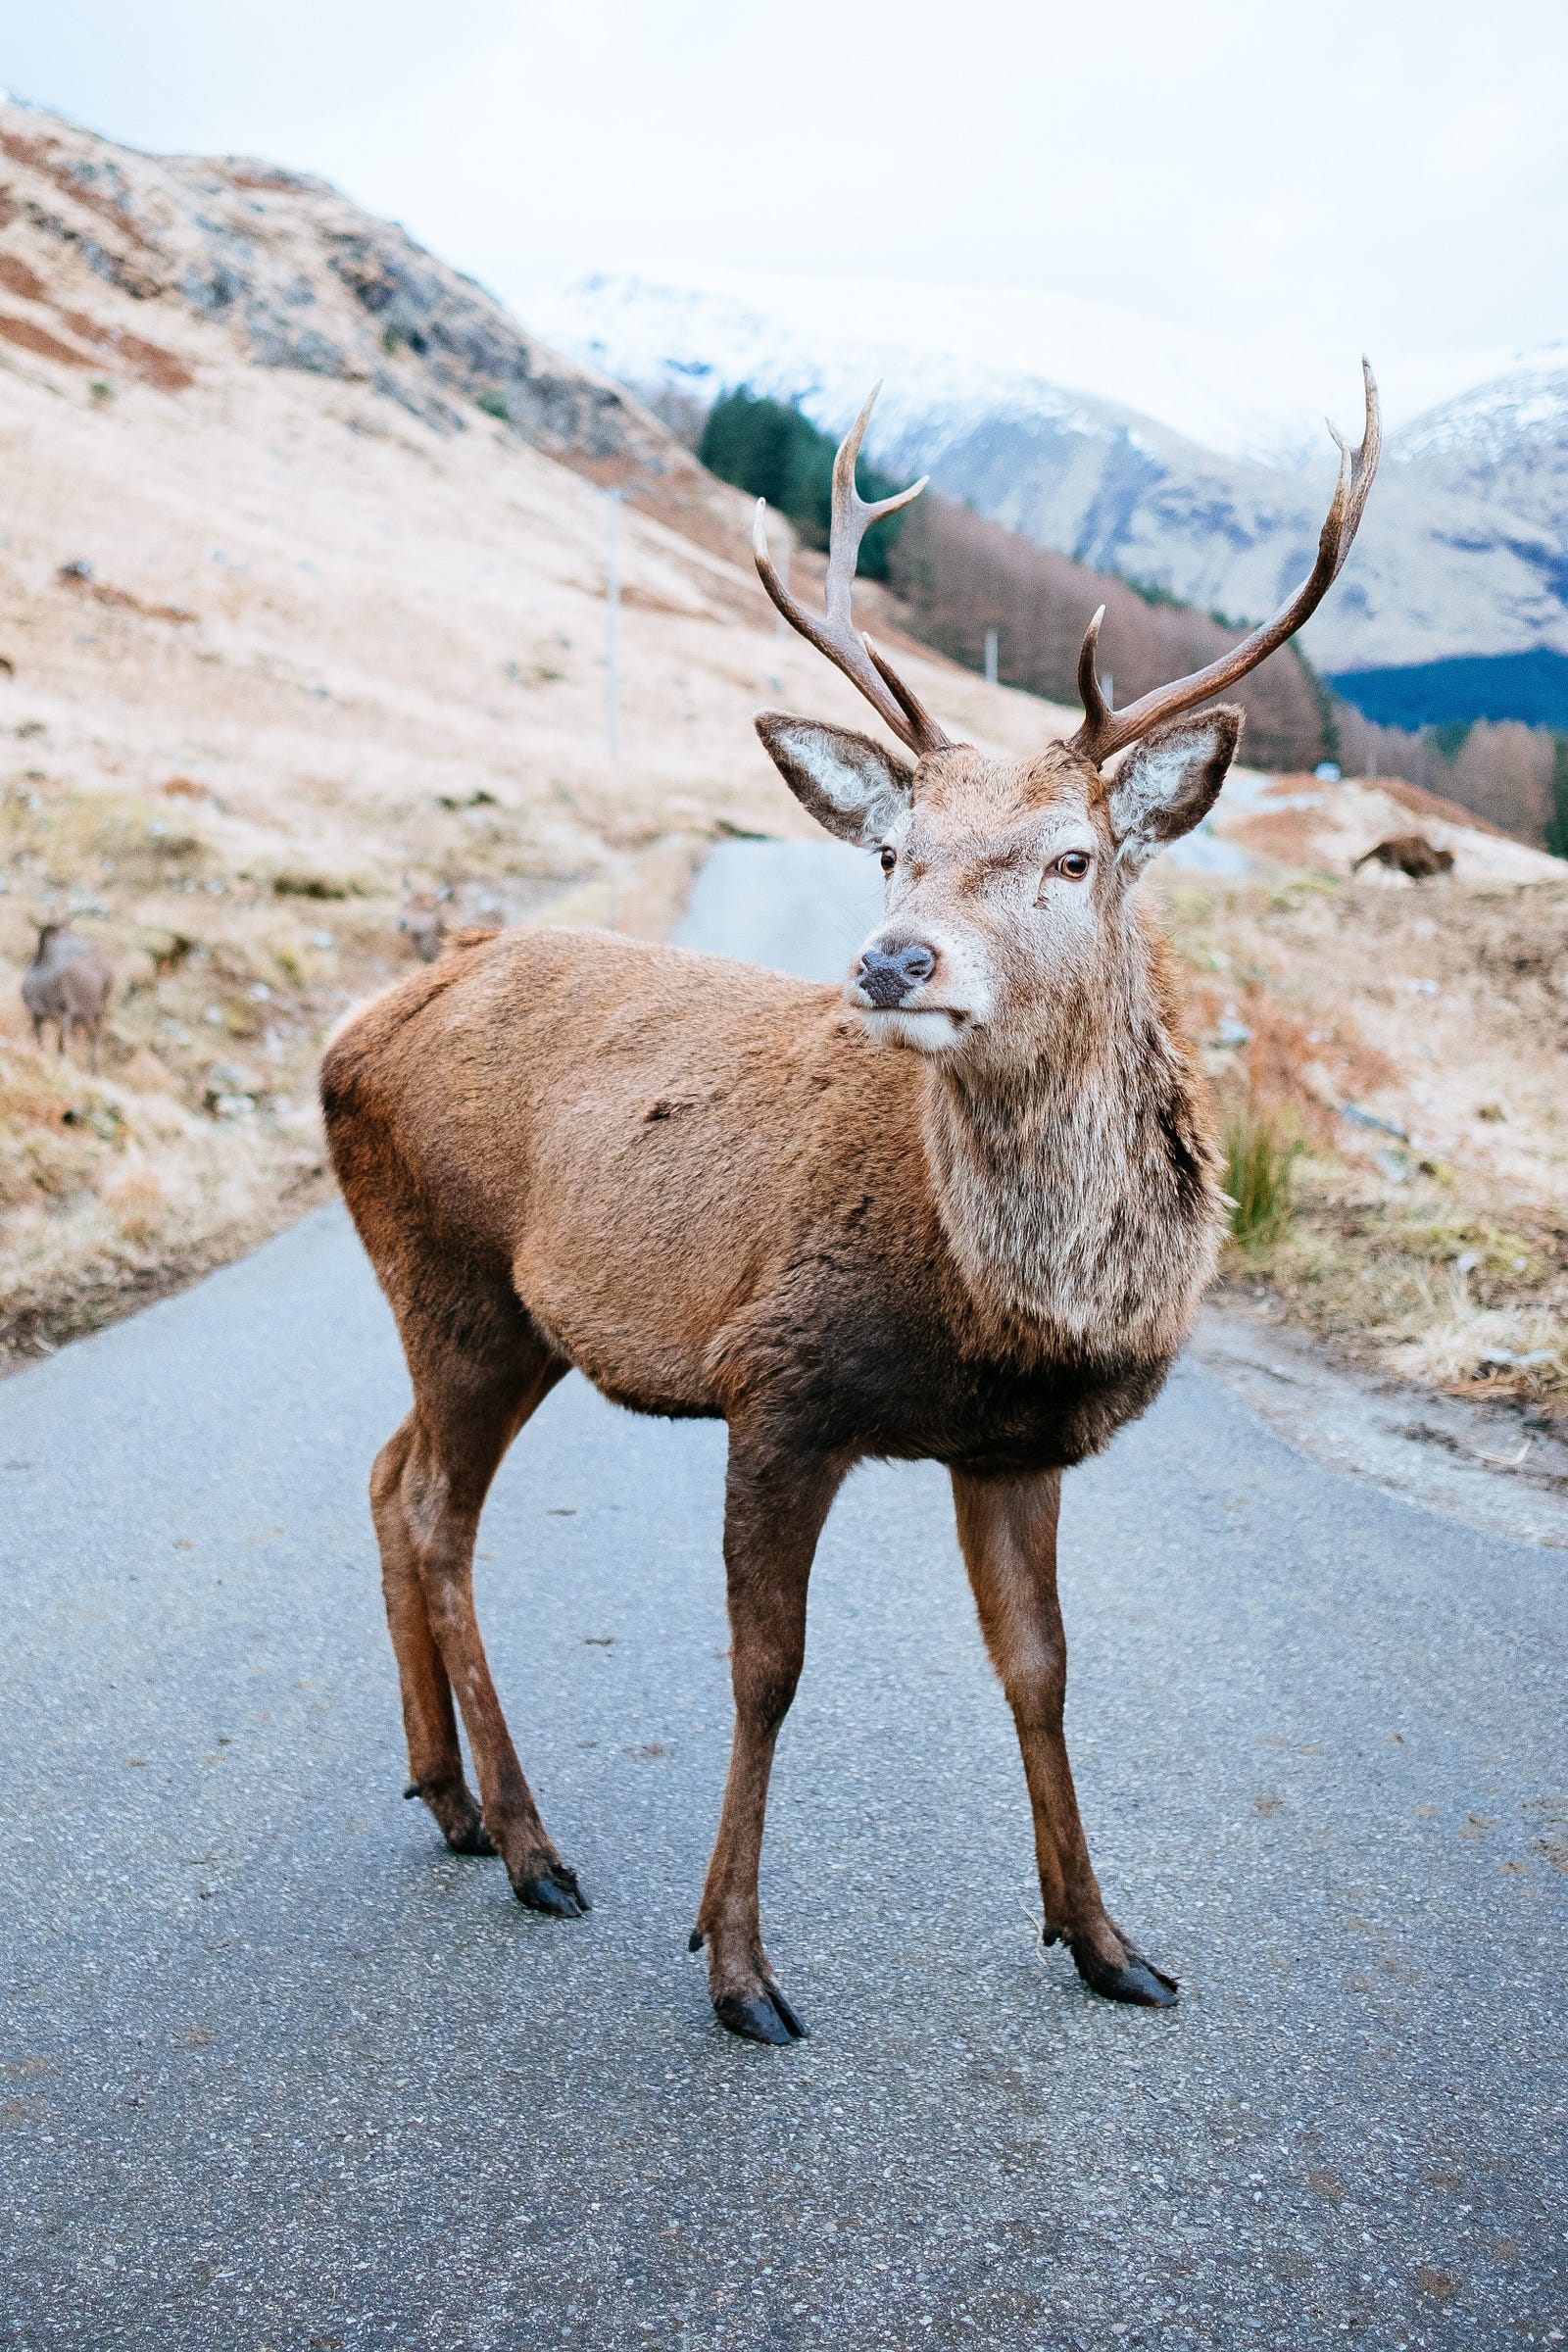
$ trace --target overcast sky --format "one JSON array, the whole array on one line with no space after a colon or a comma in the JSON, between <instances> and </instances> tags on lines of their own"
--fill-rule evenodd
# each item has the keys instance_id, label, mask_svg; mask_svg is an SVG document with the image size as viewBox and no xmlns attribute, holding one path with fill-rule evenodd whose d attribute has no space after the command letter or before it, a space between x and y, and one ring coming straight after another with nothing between
<instances>
[{"instance_id":1,"label":"overcast sky","mask_svg":"<svg viewBox=\"0 0 1568 2352\"><path fill-rule=\"evenodd\" d=\"M1568 335L1568 7L1563 0L799 0L794 10L737 0L473 0L435 10L424 0L12 0L0 16L0 82L108 134L155 150L248 152L318 172L518 305L530 283L597 268L701 265L1063 289L1231 337L1316 379L1367 347L1388 384L1470 373L1474 357Z\"/></svg>"}]
</instances>

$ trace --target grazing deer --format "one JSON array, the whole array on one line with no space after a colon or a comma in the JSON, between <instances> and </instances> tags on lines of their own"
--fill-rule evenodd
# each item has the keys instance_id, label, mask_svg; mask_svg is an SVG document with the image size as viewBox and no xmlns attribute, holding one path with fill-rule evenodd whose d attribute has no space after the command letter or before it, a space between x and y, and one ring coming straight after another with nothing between
<instances>
[{"instance_id":1,"label":"grazing deer","mask_svg":"<svg viewBox=\"0 0 1568 2352\"><path fill-rule=\"evenodd\" d=\"M57 1024L58 1052L65 1056L74 1024L81 1026L88 1035L92 1069L97 1070L101 1028L113 977L107 964L93 947L72 935L61 922L49 921L40 925L35 953L22 979L22 997L32 1018L35 1044L41 1046L44 1023L52 1020Z\"/></svg>"},{"instance_id":2,"label":"grazing deer","mask_svg":"<svg viewBox=\"0 0 1568 2352\"><path fill-rule=\"evenodd\" d=\"M1312 574L1277 616L1205 669L1113 712L1096 676L1097 613L1079 660L1085 721L1070 741L1002 760L949 738L850 617L861 532L924 486L867 505L854 484L870 400L836 458L825 616L804 612L773 573L759 507L755 560L783 616L854 681L912 760L858 732L771 711L756 724L786 783L830 832L870 849L887 876L886 911L840 990L612 936L553 930L456 933L438 964L398 984L360 1014L324 1057L322 1095L334 1164L358 1229L396 1315L414 1386L414 1409L377 1456L370 1488L416 1792L458 1852L499 1853L524 1905L576 1917L587 1897L546 1832L503 1717L474 1616L470 1566L482 1501L506 1448L546 1395L575 1365L611 1399L652 1415L723 1417L729 1433L724 1543L736 1717L729 1779L695 1931L718 2020L736 2034L778 2044L803 2032L760 1940L758 1877L771 1757L803 1662L808 1576L819 1532L846 1472L862 1457L933 1458L947 1465L983 1634L1014 1714L1031 1804L1045 1926L1097 1993L1163 2008L1177 1988L1106 1913L1080 1824L1062 1728L1065 1653L1054 1564L1060 1476L1151 1404L1189 1331L1213 1266L1222 1214L1209 1114L1166 952L1135 885L1146 864L1212 806L1238 740L1241 712L1200 707L1291 637L1344 565L1378 463L1380 416L1369 369L1364 439L1342 465ZM465 1782L453 1695L469 1734L480 1802Z\"/></svg>"},{"instance_id":3,"label":"grazing deer","mask_svg":"<svg viewBox=\"0 0 1568 2352\"><path fill-rule=\"evenodd\" d=\"M1381 841L1354 860L1351 869L1353 874L1370 861L1378 862L1390 870L1398 872L1418 883L1452 871L1455 862L1452 851L1433 845L1424 835L1412 833Z\"/></svg>"}]
</instances>

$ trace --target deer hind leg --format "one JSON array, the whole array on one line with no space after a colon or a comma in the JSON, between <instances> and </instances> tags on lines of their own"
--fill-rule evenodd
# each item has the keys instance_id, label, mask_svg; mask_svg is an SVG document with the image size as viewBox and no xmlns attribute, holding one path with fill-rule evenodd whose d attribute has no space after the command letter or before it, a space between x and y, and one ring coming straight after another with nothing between
<instances>
[{"instance_id":1,"label":"deer hind leg","mask_svg":"<svg viewBox=\"0 0 1568 2352\"><path fill-rule=\"evenodd\" d=\"M411 1778L406 1796L422 1798L454 1852L493 1856L496 1851L466 1780L450 1681L433 1634L421 1585L417 1548L409 1530L402 1494L403 1475L417 1433L416 1415L411 1413L376 1458L371 1481L372 1513L381 1550L383 1594L399 1674Z\"/></svg>"},{"instance_id":2,"label":"deer hind leg","mask_svg":"<svg viewBox=\"0 0 1568 2352\"><path fill-rule=\"evenodd\" d=\"M708 1946L710 1993L719 2022L738 2035L776 2045L804 2036L805 2030L774 1978L761 1942L758 1882L769 1780L777 1736L794 1695L804 1657L808 1585L817 1537L848 1464L818 1455L784 1455L757 1448L732 1430L724 1539L735 1716L731 1760L718 1833L690 1947Z\"/></svg>"},{"instance_id":3,"label":"deer hind leg","mask_svg":"<svg viewBox=\"0 0 1568 2352\"><path fill-rule=\"evenodd\" d=\"M372 1511L380 1544L388 1621L400 1670L412 1783L456 1851L500 1853L519 1901L551 1915L576 1917L588 1908L586 1896L544 1829L497 1696L474 1612L470 1570L483 1497L513 1436L567 1369L534 1335L514 1304L489 1314L465 1311L468 1302L447 1299L444 1316L465 1332L461 1348L445 1338L426 1353L404 1327L416 1391L415 1409L378 1455L371 1481ZM464 1777L453 1700L455 1694L473 1754L481 1803L476 1808ZM504 1347L480 1348L484 1324L501 1324Z\"/></svg>"},{"instance_id":4,"label":"deer hind leg","mask_svg":"<svg viewBox=\"0 0 1568 2352\"><path fill-rule=\"evenodd\" d=\"M1060 1485L1059 1472L988 1477L953 1472L958 1533L987 1646L1013 1713L1031 1802L1047 1939L1066 1941L1083 1981L1104 1996L1139 2005L1167 2007L1176 1999L1176 1983L1143 1958L1105 1911L1084 1838L1062 1727L1066 1675L1066 1647L1056 1586L1056 1538Z\"/></svg>"}]
</instances>

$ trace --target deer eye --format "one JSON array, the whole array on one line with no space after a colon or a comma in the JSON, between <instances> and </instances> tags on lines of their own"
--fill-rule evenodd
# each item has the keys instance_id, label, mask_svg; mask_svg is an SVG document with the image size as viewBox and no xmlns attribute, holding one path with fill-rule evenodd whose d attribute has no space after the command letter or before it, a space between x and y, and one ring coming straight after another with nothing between
<instances>
[{"instance_id":1,"label":"deer eye","mask_svg":"<svg viewBox=\"0 0 1568 2352\"><path fill-rule=\"evenodd\" d=\"M883 873L890 873L894 868L897 861L897 853L891 846L883 846L879 853L879 860Z\"/></svg>"},{"instance_id":2,"label":"deer eye","mask_svg":"<svg viewBox=\"0 0 1568 2352\"><path fill-rule=\"evenodd\" d=\"M1091 859L1089 855L1081 851L1069 851L1064 853L1054 861L1051 871L1076 881L1084 878L1090 870Z\"/></svg>"}]
</instances>

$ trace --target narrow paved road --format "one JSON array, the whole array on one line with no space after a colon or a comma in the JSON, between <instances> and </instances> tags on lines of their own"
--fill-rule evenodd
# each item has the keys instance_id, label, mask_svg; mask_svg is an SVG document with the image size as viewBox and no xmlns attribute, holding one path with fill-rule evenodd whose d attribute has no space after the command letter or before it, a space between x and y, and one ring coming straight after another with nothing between
<instances>
[{"instance_id":1,"label":"narrow paved road","mask_svg":"<svg viewBox=\"0 0 1568 2352\"><path fill-rule=\"evenodd\" d=\"M1105 2007L1033 1940L1027 1818L1008 1718L981 1655L938 1471L867 1468L846 1489L822 1543L806 1679L782 1747L763 1886L773 1958L813 2037L784 2053L735 2043L713 2026L686 1937L717 1811L729 1719L718 1548L723 1432L619 1416L574 1380L554 1395L505 1467L481 1537L481 1606L495 1666L549 1823L596 1896L590 1920L565 1927L521 1911L496 1864L452 1858L403 1787L398 1706L363 1494L369 1455L404 1408L405 1380L389 1320L342 1215L327 1211L216 1279L0 1387L4 1650L0 2344L234 2352L549 2346L745 2347L1520 2346L1565 2339L1563 1555L1468 1531L1308 1463L1191 1366L1144 1422L1068 1482L1063 1544L1078 1784L1110 1903L1184 1984L1170 2016ZM839 967L859 921L841 857L736 849L709 868L692 912L697 939Z\"/></svg>"}]
</instances>

